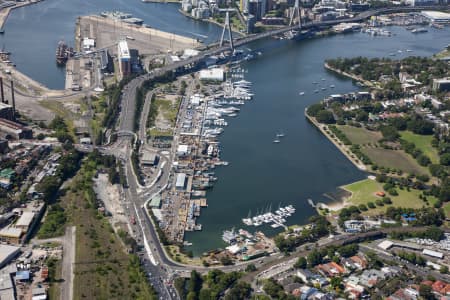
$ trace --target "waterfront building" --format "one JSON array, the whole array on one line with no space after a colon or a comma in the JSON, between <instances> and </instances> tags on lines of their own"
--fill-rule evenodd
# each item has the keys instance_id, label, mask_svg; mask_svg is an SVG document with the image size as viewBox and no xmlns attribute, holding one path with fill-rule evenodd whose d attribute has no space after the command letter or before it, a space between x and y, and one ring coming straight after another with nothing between
<instances>
[{"instance_id":1,"label":"waterfront building","mask_svg":"<svg viewBox=\"0 0 450 300\"><path fill-rule=\"evenodd\" d=\"M248 5L248 13L254 15L257 21L261 20L265 15L267 11L266 10L267 6L266 5L266 0L249 0Z\"/></svg>"},{"instance_id":2,"label":"waterfront building","mask_svg":"<svg viewBox=\"0 0 450 300\"><path fill-rule=\"evenodd\" d=\"M248 14L246 18L247 26L246 25L247 31L247 33L253 33L256 21L256 19L254 15L250 14Z\"/></svg>"},{"instance_id":3,"label":"waterfront building","mask_svg":"<svg viewBox=\"0 0 450 300\"><path fill-rule=\"evenodd\" d=\"M405 3L406 4L412 6L426 6L435 5L439 4L439 0L406 0Z\"/></svg>"},{"instance_id":4,"label":"waterfront building","mask_svg":"<svg viewBox=\"0 0 450 300\"><path fill-rule=\"evenodd\" d=\"M125 41L120 41L118 44L118 50L119 70L121 75L124 76L131 74L131 58L127 42Z\"/></svg>"},{"instance_id":5,"label":"waterfront building","mask_svg":"<svg viewBox=\"0 0 450 300\"><path fill-rule=\"evenodd\" d=\"M432 85L433 90L442 92L443 91L450 91L450 78L443 78L439 79L434 79L433 82L433 87Z\"/></svg>"},{"instance_id":6,"label":"waterfront building","mask_svg":"<svg viewBox=\"0 0 450 300\"><path fill-rule=\"evenodd\" d=\"M197 19L206 19L210 17L210 12L209 8L193 8L191 12L191 16Z\"/></svg>"},{"instance_id":7,"label":"waterfront building","mask_svg":"<svg viewBox=\"0 0 450 300\"><path fill-rule=\"evenodd\" d=\"M183 0L181 3L181 7L184 12L191 12L192 8L192 5L190 1L188 0Z\"/></svg>"},{"instance_id":8,"label":"waterfront building","mask_svg":"<svg viewBox=\"0 0 450 300\"><path fill-rule=\"evenodd\" d=\"M429 20L432 23L446 24L450 23L450 13L441 12L435 11L422 11L421 14L423 16Z\"/></svg>"}]
</instances>

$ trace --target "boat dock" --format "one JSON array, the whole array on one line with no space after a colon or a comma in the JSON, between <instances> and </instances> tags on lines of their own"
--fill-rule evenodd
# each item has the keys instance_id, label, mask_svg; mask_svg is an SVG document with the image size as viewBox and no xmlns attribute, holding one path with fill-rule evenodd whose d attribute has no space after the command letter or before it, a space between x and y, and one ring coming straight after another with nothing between
<instances>
[{"instance_id":1,"label":"boat dock","mask_svg":"<svg viewBox=\"0 0 450 300\"><path fill-rule=\"evenodd\" d=\"M245 225L258 227L264 224L269 224L273 228L283 227L286 231L287 227L284 223L286 222L286 218L290 216L295 213L296 209L291 205L283 207L279 207L273 214L271 208L267 209L262 213L257 213L255 216L251 217L251 214L248 215L247 218L243 218L242 221Z\"/></svg>"}]
</instances>

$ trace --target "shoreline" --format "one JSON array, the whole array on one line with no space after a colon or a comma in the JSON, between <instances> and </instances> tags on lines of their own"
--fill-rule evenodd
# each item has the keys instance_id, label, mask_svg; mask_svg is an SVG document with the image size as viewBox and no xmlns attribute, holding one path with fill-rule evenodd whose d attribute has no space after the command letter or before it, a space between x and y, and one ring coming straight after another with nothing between
<instances>
[{"instance_id":1,"label":"shoreline","mask_svg":"<svg viewBox=\"0 0 450 300\"><path fill-rule=\"evenodd\" d=\"M360 170L366 172L367 170L366 166L356 158L353 158L348 152L352 153L351 152L345 145L341 144L330 136L330 134L325 131L324 127L327 127L327 125L321 124L316 121L313 117L309 116L307 112L307 108L306 107L304 112L305 116L315 127L319 129L324 136L335 145L337 149L341 151L352 164Z\"/></svg>"},{"instance_id":2,"label":"shoreline","mask_svg":"<svg viewBox=\"0 0 450 300\"><path fill-rule=\"evenodd\" d=\"M372 82L364 80L364 79L359 76L354 75L340 70L330 66L329 64L325 62L324 64L324 68L328 70L356 81L361 83L370 88L377 88Z\"/></svg>"}]
</instances>

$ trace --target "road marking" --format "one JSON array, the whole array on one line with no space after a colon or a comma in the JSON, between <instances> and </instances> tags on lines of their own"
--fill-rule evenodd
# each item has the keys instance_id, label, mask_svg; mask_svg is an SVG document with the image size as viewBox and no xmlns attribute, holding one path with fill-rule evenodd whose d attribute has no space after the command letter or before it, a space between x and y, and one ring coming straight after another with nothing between
<instances>
[{"instance_id":1,"label":"road marking","mask_svg":"<svg viewBox=\"0 0 450 300\"><path fill-rule=\"evenodd\" d=\"M145 235L144 230L144 229L141 218L140 219L139 214L135 204L133 204L139 224L140 227L143 235L144 245L145 248L147 253L150 260L153 265L157 266L158 264L155 259L152 252Z\"/></svg>"}]
</instances>

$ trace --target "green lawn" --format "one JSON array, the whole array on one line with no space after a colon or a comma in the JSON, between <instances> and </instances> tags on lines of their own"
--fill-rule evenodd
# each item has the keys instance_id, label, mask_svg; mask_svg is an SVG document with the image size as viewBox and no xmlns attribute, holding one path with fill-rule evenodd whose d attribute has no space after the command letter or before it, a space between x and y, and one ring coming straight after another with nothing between
<instances>
[{"instance_id":1,"label":"green lawn","mask_svg":"<svg viewBox=\"0 0 450 300\"><path fill-rule=\"evenodd\" d=\"M170 100L162 99L157 99L156 98L155 103L158 108L158 113L163 114L161 115L173 125L171 126L175 126L176 119L177 117L180 100L177 100L175 104L173 104Z\"/></svg>"},{"instance_id":2,"label":"green lawn","mask_svg":"<svg viewBox=\"0 0 450 300\"><path fill-rule=\"evenodd\" d=\"M373 144L377 143L382 137L381 133L376 131L371 131L364 128L361 128L345 125L338 126L340 125L336 126L342 131L353 144L357 144L362 145L370 143Z\"/></svg>"},{"instance_id":3,"label":"green lawn","mask_svg":"<svg viewBox=\"0 0 450 300\"><path fill-rule=\"evenodd\" d=\"M443 207L445 214L447 218L450 218L450 202L448 202L444 204Z\"/></svg>"},{"instance_id":4,"label":"green lawn","mask_svg":"<svg viewBox=\"0 0 450 300\"><path fill-rule=\"evenodd\" d=\"M435 148L432 147L431 142L434 136L430 135L421 135L415 134L409 131L402 131L404 132L400 132L401 136L401 138L411 143L414 143L417 148L419 149L426 155L431 159L432 163L439 163L439 157L437 152Z\"/></svg>"},{"instance_id":5,"label":"green lawn","mask_svg":"<svg viewBox=\"0 0 450 300\"><path fill-rule=\"evenodd\" d=\"M354 205L365 204L369 202L374 202L381 197L375 195L376 192L383 191L382 184L374 180L368 179L360 181L341 187L344 189L350 191L353 195L346 200ZM405 189L401 190L397 187L398 196L391 196L386 193L387 196L391 198L392 202L391 206L414 208L420 208L427 204L420 199L419 200L420 191L412 189L409 192ZM364 214L375 215L384 212L389 205L385 205L381 207L379 205L374 209L370 209ZM432 204L437 200L433 197L427 197L430 204Z\"/></svg>"},{"instance_id":6,"label":"green lawn","mask_svg":"<svg viewBox=\"0 0 450 300\"><path fill-rule=\"evenodd\" d=\"M381 148L372 148L369 147L361 149L365 154L369 156L372 161L379 166L392 168L399 169L406 173L421 174L429 174L428 169L423 167L418 164L416 160L402 150L392 150Z\"/></svg>"}]
</instances>

